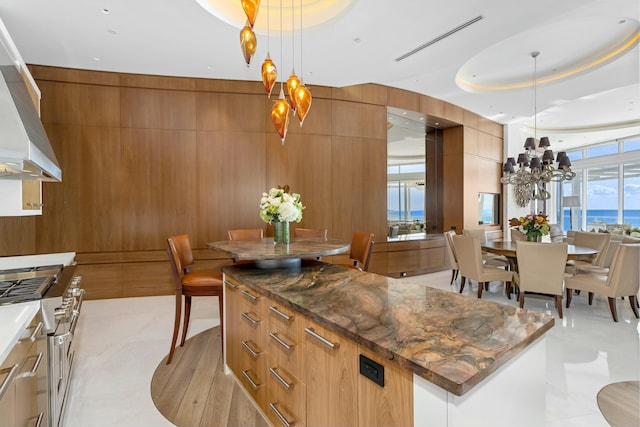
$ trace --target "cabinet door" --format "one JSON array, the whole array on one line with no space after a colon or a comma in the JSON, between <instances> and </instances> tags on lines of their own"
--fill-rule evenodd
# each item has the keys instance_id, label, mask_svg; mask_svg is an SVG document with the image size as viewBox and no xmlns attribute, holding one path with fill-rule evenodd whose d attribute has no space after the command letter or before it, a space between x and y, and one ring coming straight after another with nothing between
<instances>
[{"instance_id":1,"label":"cabinet door","mask_svg":"<svg viewBox=\"0 0 640 427\"><path fill-rule=\"evenodd\" d=\"M0 399L0 427L9 427L16 426L16 405L15 388L14 384L10 384L4 394ZM11 366L4 365L0 367L0 385L4 384L4 381L10 381L8 377Z\"/></svg>"},{"instance_id":2,"label":"cabinet door","mask_svg":"<svg viewBox=\"0 0 640 427\"><path fill-rule=\"evenodd\" d=\"M384 367L384 386L380 385L362 375L358 375L358 415L359 425L365 427L388 427L413 426L413 374L406 369L365 348L359 346L359 353Z\"/></svg>"},{"instance_id":3,"label":"cabinet door","mask_svg":"<svg viewBox=\"0 0 640 427\"><path fill-rule=\"evenodd\" d=\"M306 358L305 362L307 397L307 425L314 426L357 426L357 394L358 356L357 347L355 343L328 330L314 322L308 321L305 330L305 340Z\"/></svg>"},{"instance_id":4,"label":"cabinet door","mask_svg":"<svg viewBox=\"0 0 640 427\"><path fill-rule=\"evenodd\" d=\"M41 190L42 186L41 181L31 180L22 181L22 210L33 210L40 211L42 208L42 203Z\"/></svg>"}]
</instances>

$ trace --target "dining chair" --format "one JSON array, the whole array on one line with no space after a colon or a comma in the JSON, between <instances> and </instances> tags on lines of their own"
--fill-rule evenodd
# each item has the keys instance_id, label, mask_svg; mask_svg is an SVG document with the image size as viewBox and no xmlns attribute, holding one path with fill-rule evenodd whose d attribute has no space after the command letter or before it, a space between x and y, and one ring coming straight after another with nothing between
<instances>
[{"instance_id":1,"label":"dining chair","mask_svg":"<svg viewBox=\"0 0 640 427\"><path fill-rule=\"evenodd\" d=\"M339 264L350 268L354 268L363 271L368 271L370 258L374 244L373 238L375 234L362 231L355 231L352 238L350 253L349 256L353 263L345 264Z\"/></svg>"},{"instance_id":2,"label":"dining chair","mask_svg":"<svg viewBox=\"0 0 640 427\"><path fill-rule=\"evenodd\" d=\"M327 229L320 229L298 228L294 228L294 237L300 237L305 238L303 237L320 238L327 239Z\"/></svg>"},{"instance_id":3,"label":"dining chair","mask_svg":"<svg viewBox=\"0 0 640 427\"><path fill-rule=\"evenodd\" d=\"M505 289L508 290L513 279L513 272L502 268L488 265L483 262L481 247L478 239L461 235L455 235L453 238L454 247L459 267L461 278L461 284L459 292L463 292L466 279L478 281L478 298L482 297L483 288L488 286L491 281L501 281L505 282Z\"/></svg>"},{"instance_id":4,"label":"dining chair","mask_svg":"<svg viewBox=\"0 0 640 427\"><path fill-rule=\"evenodd\" d=\"M194 260L188 234L183 234L169 237L168 242L167 252L171 265L175 282L175 293L176 297L174 327L170 351L166 363L170 364L174 354L180 323L182 307L184 296L184 311L182 335L180 345L184 346L190 319L192 297L203 296L214 296L218 297L221 337L223 333L224 328L223 297L223 284L221 271L217 269L206 269L191 270ZM222 345L224 345L224 338L222 338Z\"/></svg>"},{"instance_id":5,"label":"dining chair","mask_svg":"<svg viewBox=\"0 0 640 427\"><path fill-rule=\"evenodd\" d=\"M558 224L549 224L549 231L550 241L554 243L558 242L562 242L565 236L562 227Z\"/></svg>"},{"instance_id":6,"label":"dining chair","mask_svg":"<svg viewBox=\"0 0 640 427\"><path fill-rule=\"evenodd\" d=\"M569 260L565 270L568 274L577 275L580 267L593 266L601 268L603 267L607 250L611 237L610 233L584 232L576 232L574 237L573 244L577 246L587 247L599 251L591 260Z\"/></svg>"},{"instance_id":7,"label":"dining chair","mask_svg":"<svg viewBox=\"0 0 640 427\"><path fill-rule=\"evenodd\" d=\"M603 261L601 267L595 265L589 264L585 265L577 266L577 274L587 273L598 274L608 274L613 257L620 244L623 243L622 236L616 235L611 235L609 243L606 250L606 254Z\"/></svg>"},{"instance_id":8,"label":"dining chair","mask_svg":"<svg viewBox=\"0 0 640 427\"><path fill-rule=\"evenodd\" d=\"M518 241L516 248L518 271L514 273L514 281L519 290L519 307L524 308L525 296L526 292L554 296L555 304L559 317L563 319L562 303L563 288L568 244L563 242L549 243L542 243L522 241Z\"/></svg>"},{"instance_id":9,"label":"dining chair","mask_svg":"<svg viewBox=\"0 0 640 427\"><path fill-rule=\"evenodd\" d=\"M451 286L456 279L457 279L459 271L458 263L457 260L453 245L453 238L456 234L455 230L451 230L443 233L444 237L446 253L447 253L447 258L449 265L452 270L452 274L450 284Z\"/></svg>"},{"instance_id":10,"label":"dining chair","mask_svg":"<svg viewBox=\"0 0 640 427\"><path fill-rule=\"evenodd\" d=\"M228 240L257 240L263 238L263 228L253 228L251 229L234 229L228 230L227 234L228 236Z\"/></svg>"},{"instance_id":11,"label":"dining chair","mask_svg":"<svg viewBox=\"0 0 640 427\"><path fill-rule=\"evenodd\" d=\"M482 257L485 264L492 266L507 268L509 267L509 263L507 259L503 256L496 255L482 250ZM480 244L486 243L487 239L485 230L481 229L463 229L463 235L467 236L472 237L478 240Z\"/></svg>"},{"instance_id":12,"label":"dining chair","mask_svg":"<svg viewBox=\"0 0 640 427\"><path fill-rule=\"evenodd\" d=\"M525 241L527 240L526 235L515 228L511 228L510 230L511 240L514 241Z\"/></svg>"},{"instance_id":13,"label":"dining chair","mask_svg":"<svg viewBox=\"0 0 640 427\"><path fill-rule=\"evenodd\" d=\"M592 305L594 294L599 294L607 297L611 314L614 322L618 322L616 303L617 297L628 297L633 312L636 318L639 318L637 296L640 283L640 244L622 244L618 247L611 263L611 267L608 275L594 274L581 274L565 278L566 305L568 309L571 303L573 290L583 290L588 292L588 304Z\"/></svg>"}]
</instances>

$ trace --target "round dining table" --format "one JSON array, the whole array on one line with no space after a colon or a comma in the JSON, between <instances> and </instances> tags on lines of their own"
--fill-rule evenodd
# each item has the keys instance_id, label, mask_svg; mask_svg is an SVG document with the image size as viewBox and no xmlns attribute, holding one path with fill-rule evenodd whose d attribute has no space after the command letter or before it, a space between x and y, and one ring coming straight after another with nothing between
<instances>
[{"instance_id":1,"label":"round dining table","mask_svg":"<svg viewBox=\"0 0 640 427\"><path fill-rule=\"evenodd\" d=\"M517 241L488 241L481 244L482 249L487 252L489 252L509 258L516 258L516 251ZM567 247L567 260L585 259L589 260L599 252L596 249L570 244ZM549 243L543 242L538 243L542 245Z\"/></svg>"},{"instance_id":2,"label":"round dining table","mask_svg":"<svg viewBox=\"0 0 640 427\"><path fill-rule=\"evenodd\" d=\"M227 254L236 261L247 260L255 261L255 265L259 268L297 267L301 265L301 258L316 258L324 256L341 254L350 250L350 242L335 239L313 238L293 238L288 244L274 243L272 236L260 239L250 240L228 240L208 243L207 247L211 249L217 249Z\"/></svg>"}]
</instances>

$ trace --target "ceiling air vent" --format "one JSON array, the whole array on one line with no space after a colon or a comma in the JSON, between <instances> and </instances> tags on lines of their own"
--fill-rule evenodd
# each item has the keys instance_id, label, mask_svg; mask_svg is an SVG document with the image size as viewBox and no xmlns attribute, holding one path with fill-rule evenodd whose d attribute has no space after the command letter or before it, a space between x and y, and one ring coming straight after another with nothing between
<instances>
[{"instance_id":1,"label":"ceiling air vent","mask_svg":"<svg viewBox=\"0 0 640 427\"><path fill-rule=\"evenodd\" d=\"M460 25L437 37L398 57L394 61L399 62L432 45L444 39L465 28L483 19L483 15L480 15Z\"/></svg>"}]
</instances>

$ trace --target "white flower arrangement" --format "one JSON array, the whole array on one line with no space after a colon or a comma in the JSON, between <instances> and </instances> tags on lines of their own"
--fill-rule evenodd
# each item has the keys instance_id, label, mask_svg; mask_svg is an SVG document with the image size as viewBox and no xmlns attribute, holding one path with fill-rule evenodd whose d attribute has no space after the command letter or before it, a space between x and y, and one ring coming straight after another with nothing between
<instances>
[{"instance_id":1,"label":"white flower arrangement","mask_svg":"<svg viewBox=\"0 0 640 427\"><path fill-rule=\"evenodd\" d=\"M289 193L289 185L283 187L271 188L268 193L263 193L260 203L260 216L263 221L270 224L273 222L300 222L302 218L302 212L305 207L300 200L300 195L296 193Z\"/></svg>"}]
</instances>

